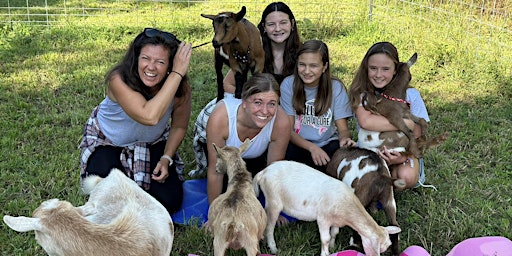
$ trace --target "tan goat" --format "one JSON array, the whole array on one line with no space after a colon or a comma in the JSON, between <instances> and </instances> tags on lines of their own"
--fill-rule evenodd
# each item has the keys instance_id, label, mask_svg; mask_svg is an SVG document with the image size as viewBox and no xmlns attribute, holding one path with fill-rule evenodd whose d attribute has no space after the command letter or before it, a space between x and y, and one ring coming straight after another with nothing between
<instances>
[{"instance_id":1,"label":"tan goat","mask_svg":"<svg viewBox=\"0 0 512 256\"><path fill-rule=\"evenodd\" d=\"M242 146L238 149L234 147L225 146L221 148L213 144L217 154L217 161L216 170L220 173L227 173L228 177L228 184L226 192L218 196L212 203L209 209L208 218L208 223L210 230L213 234L214 255L219 256L225 254L226 249L231 248L237 250L244 248L248 256L256 256L259 252L259 242L263 237L264 232L267 221L267 216L261 204L258 200L253 189L251 173L247 171L245 164L241 156L242 152L249 146L251 140L247 139Z\"/></svg>"},{"instance_id":2,"label":"tan goat","mask_svg":"<svg viewBox=\"0 0 512 256\"><path fill-rule=\"evenodd\" d=\"M11 229L21 232L35 231L36 240L49 255L70 256L78 255L91 256L96 255L129 256L149 255L160 256L168 256L171 252L174 234L174 229L172 221L166 209L162 205L119 170L113 169L107 177L103 179L96 176L90 176L85 179L83 185L84 192L91 193L88 202L80 207L74 207L70 202L51 199L44 202L35 210L32 217L14 217L6 215L3 220Z\"/></svg>"}]
</instances>

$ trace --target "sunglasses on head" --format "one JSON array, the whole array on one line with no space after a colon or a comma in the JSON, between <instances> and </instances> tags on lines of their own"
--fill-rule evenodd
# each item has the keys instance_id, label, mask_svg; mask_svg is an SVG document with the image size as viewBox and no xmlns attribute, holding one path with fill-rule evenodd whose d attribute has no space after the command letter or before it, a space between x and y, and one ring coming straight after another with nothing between
<instances>
[{"instance_id":1,"label":"sunglasses on head","mask_svg":"<svg viewBox=\"0 0 512 256\"><path fill-rule=\"evenodd\" d=\"M179 44L182 42L176 38L176 36L171 33L152 28L145 28L144 31L145 36L149 37L150 38L156 37L160 37L167 41L169 43L173 41L175 41ZM200 47L209 43L211 42L206 42L199 45L197 45L191 48L195 48Z\"/></svg>"},{"instance_id":2,"label":"sunglasses on head","mask_svg":"<svg viewBox=\"0 0 512 256\"><path fill-rule=\"evenodd\" d=\"M178 44L182 42L176 38L176 36L171 33L167 32L152 28L145 28L144 31L145 36L150 37L148 38L158 37L162 38L168 42L169 43L173 41L176 41Z\"/></svg>"}]
</instances>

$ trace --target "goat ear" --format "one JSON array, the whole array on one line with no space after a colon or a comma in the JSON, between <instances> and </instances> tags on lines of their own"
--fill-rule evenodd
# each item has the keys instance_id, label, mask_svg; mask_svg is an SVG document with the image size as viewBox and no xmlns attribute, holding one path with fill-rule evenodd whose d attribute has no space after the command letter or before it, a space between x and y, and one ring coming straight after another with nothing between
<instances>
[{"instance_id":1,"label":"goat ear","mask_svg":"<svg viewBox=\"0 0 512 256\"><path fill-rule=\"evenodd\" d=\"M244 17L246 13L246 7L244 6L242 6L242 8L236 15L236 20L237 22L241 20L242 20L243 16Z\"/></svg>"},{"instance_id":2,"label":"goat ear","mask_svg":"<svg viewBox=\"0 0 512 256\"><path fill-rule=\"evenodd\" d=\"M240 147L239 149L240 153L243 153L249 146L251 142L251 141L248 137Z\"/></svg>"},{"instance_id":3,"label":"goat ear","mask_svg":"<svg viewBox=\"0 0 512 256\"><path fill-rule=\"evenodd\" d=\"M215 16L216 15L213 15L201 14L202 17L212 20L214 20Z\"/></svg>"},{"instance_id":4,"label":"goat ear","mask_svg":"<svg viewBox=\"0 0 512 256\"><path fill-rule=\"evenodd\" d=\"M417 60L417 53L414 53L410 58L407 63L408 67L411 67Z\"/></svg>"},{"instance_id":5,"label":"goat ear","mask_svg":"<svg viewBox=\"0 0 512 256\"><path fill-rule=\"evenodd\" d=\"M23 217L25 216L15 217L14 217L6 215L3 217L4 222L12 229L19 232L26 232L34 230L37 231L41 231L42 229L42 225L39 218Z\"/></svg>"},{"instance_id":6,"label":"goat ear","mask_svg":"<svg viewBox=\"0 0 512 256\"><path fill-rule=\"evenodd\" d=\"M401 232L401 229L399 227L395 226L388 226L383 228L385 228L385 229L388 233L389 234L397 234Z\"/></svg>"}]
</instances>

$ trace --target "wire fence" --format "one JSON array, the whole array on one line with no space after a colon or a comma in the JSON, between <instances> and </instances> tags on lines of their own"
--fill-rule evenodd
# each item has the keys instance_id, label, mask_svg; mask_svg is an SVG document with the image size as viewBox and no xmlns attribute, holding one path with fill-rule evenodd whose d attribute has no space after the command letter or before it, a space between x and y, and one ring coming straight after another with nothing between
<instances>
[{"instance_id":1,"label":"wire fence","mask_svg":"<svg viewBox=\"0 0 512 256\"><path fill-rule=\"evenodd\" d=\"M319 32L327 33L331 30L365 20L384 24L391 19L395 20L403 18L404 23L399 33L408 33L407 27L420 26L425 28L426 33L441 33L435 36L441 38L453 38L452 31L467 33L481 45L480 50L498 47L505 49L507 53L512 52L512 19L511 15L512 1L508 0L377 0L355 1L337 1L336 8L323 8L323 6L332 6L332 0L291 0L286 1L290 6L297 5L304 7L294 12L303 33L314 33L317 37ZM201 10L213 9L217 10L235 8L245 5L248 11L246 17L254 21L259 20L262 11L270 1L252 0L227 0L219 1L197 0L0 0L0 25L12 26L17 23L44 26L64 26L81 19L85 24L109 26L127 25L168 27L178 24L204 24L199 15ZM450 29L442 32L433 29L434 25L450 27ZM410 23L411 16L415 21L414 25ZM510 60L512 64L512 56L504 56Z\"/></svg>"}]
</instances>

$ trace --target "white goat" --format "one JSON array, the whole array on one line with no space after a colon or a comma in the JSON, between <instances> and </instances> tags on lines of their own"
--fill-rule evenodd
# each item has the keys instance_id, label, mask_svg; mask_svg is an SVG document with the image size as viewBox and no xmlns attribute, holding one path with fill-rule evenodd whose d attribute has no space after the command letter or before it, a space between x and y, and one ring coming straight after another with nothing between
<instances>
[{"instance_id":1,"label":"white goat","mask_svg":"<svg viewBox=\"0 0 512 256\"><path fill-rule=\"evenodd\" d=\"M3 220L11 229L21 232L35 231L36 240L49 255L117 255L121 256L150 255L168 256L172 248L174 233L174 227L171 219L166 209L155 199L144 191L132 180L119 170L113 169L105 179L94 176L87 177L84 181L83 186L84 192L91 193L88 202L80 207L73 207L70 202L51 199L44 202L35 210L32 217L21 217L4 216Z\"/></svg>"},{"instance_id":2,"label":"white goat","mask_svg":"<svg viewBox=\"0 0 512 256\"><path fill-rule=\"evenodd\" d=\"M216 172L228 174L228 182L227 191L216 198L210 206L208 215L209 221L209 227L214 237L214 255L219 256L224 255L227 248L231 248L237 250L241 248L245 249L247 255L256 256L259 252L259 242L263 237L264 232L267 221L267 217L264 209L256 197L253 189L251 173L247 171L245 164L241 156L242 152L249 146L251 140L247 139L239 149L234 147L226 146L220 148L213 144L217 154Z\"/></svg>"},{"instance_id":3,"label":"white goat","mask_svg":"<svg viewBox=\"0 0 512 256\"><path fill-rule=\"evenodd\" d=\"M350 188L343 182L318 171L304 164L292 161L276 161L255 176L253 182L255 192L259 193L258 184L266 197L266 209L268 221L265 233L269 247L272 253L278 253L273 233L278 216L281 211L300 220L309 221L317 220L322 245L321 256L329 256L329 248L334 246L335 239L340 227L347 225L354 229L361 235L364 249L367 256L379 255L387 249L391 243L389 235L400 232L400 228L395 226L383 227L379 226L367 212Z\"/></svg>"}]
</instances>

